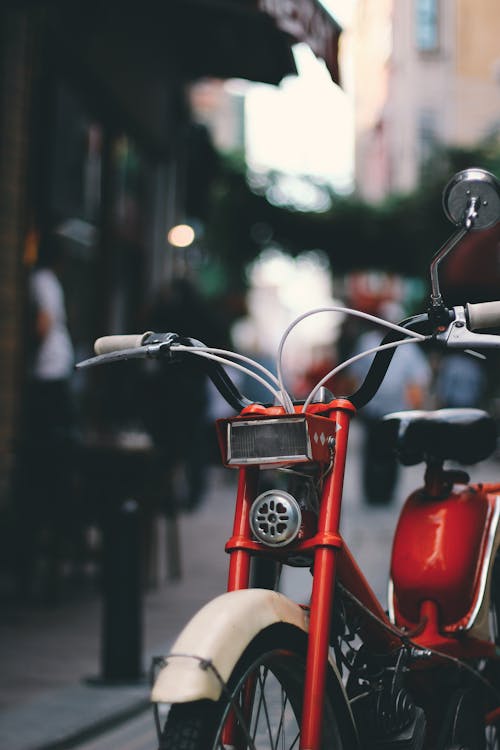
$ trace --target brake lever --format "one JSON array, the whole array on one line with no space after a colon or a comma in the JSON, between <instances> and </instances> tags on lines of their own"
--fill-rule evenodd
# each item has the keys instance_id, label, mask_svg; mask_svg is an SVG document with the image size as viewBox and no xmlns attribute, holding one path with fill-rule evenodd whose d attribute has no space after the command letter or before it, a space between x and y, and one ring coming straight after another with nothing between
<instances>
[{"instance_id":1,"label":"brake lever","mask_svg":"<svg viewBox=\"0 0 500 750\"><path fill-rule=\"evenodd\" d=\"M478 359L485 360L487 359L486 355L483 354L474 350L468 349L464 349L464 353L474 357Z\"/></svg>"},{"instance_id":2,"label":"brake lever","mask_svg":"<svg viewBox=\"0 0 500 750\"><path fill-rule=\"evenodd\" d=\"M473 348L500 348L500 336L492 334L482 334L475 333L467 328L467 321L464 307L453 307L454 319L444 330L437 333L435 339L450 348L458 348L464 350ZM476 352L472 352L477 356Z\"/></svg>"},{"instance_id":3,"label":"brake lever","mask_svg":"<svg viewBox=\"0 0 500 750\"><path fill-rule=\"evenodd\" d=\"M133 348L115 351L95 356L82 361L76 364L76 369L84 369L109 363L134 359L156 358L162 353L162 349L170 349L170 343L161 342Z\"/></svg>"}]
</instances>

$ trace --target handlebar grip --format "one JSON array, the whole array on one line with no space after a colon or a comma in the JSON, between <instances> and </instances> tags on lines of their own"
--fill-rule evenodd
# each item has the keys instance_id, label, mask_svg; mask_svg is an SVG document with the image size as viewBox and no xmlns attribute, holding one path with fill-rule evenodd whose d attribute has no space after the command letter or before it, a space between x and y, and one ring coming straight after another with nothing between
<instances>
[{"instance_id":1,"label":"handlebar grip","mask_svg":"<svg viewBox=\"0 0 500 750\"><path fill-rule=\"evenodd\" d=\"M468 303L466 306L467 316L471 330L483 329L500 327L500 301L491 301L488 302L473 304Z\"/></svg>"},{"instance_id":2,"label":"handlebar grip","mask_svg":"<svg viewBox=\"0 0 500 750\"><path fill-rule=\"evenodd\" d=\"M113 335L101 337L96 340L94 344L94 350L97 355L106 354L111 352L140 347L142 345L145 338L151 332L147 332L142 334L118 335Z\"/></svg>"}]
</instances>

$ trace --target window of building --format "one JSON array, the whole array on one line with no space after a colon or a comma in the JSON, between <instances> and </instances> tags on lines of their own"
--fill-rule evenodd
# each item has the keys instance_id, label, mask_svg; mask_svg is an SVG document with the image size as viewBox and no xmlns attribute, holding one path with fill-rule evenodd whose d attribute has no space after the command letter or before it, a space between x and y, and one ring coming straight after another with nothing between
<instances>
[{"instance_id":1,"label":"window of building","mask_svg":"<svg viewBox=\"0 0 500 750\"><path fill-rule=\"evenodd\" d=\"M416 16L416 22L415 27L417 48L422 52L433 51L437 49L439 44L438 11L438 4L439 0L416 0L415 6Z\"/></svg>"},{"instance_id":2,"label":"window of building","mask_svg":"<svg viewBox=\"0 0 500 750\"><path fill-rule=\"evenodd\" d=\"M418 122L418 149L420 166L422 170L426 169L434 156L439 142L437 126L437 119L435 111L428 109L424 109L419 113Z\"/></svg>"}]
</instances>

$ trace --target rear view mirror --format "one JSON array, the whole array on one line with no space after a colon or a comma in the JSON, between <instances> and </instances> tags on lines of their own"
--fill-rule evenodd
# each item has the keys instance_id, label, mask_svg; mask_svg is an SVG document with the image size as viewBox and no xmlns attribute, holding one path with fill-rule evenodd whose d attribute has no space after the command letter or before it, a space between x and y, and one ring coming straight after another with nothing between
<instances>
[{"instance_id":1,"label":"rear view mirror","mask_svg":"<svg viewBox=\"0 0 500 750\"><path fill-rule=\"evenodd\" d=\"M494 175L487 171L480 168L469 168L459 172L453 176L446 186L443 192L443 206L446 216L456 227L456 231L437 252L432 259L430 267L431 287L431 312L437 325L445 322L446 312L440 290L438 274L439 265L446 255L471 231L488 229L500 221L500 183Z\"/></svg>"},{"instance_id":2,"label":"rear view mirror","mask_svg":"<svg viewBox=\"0 0 500 750\"><path fill-rule=\"evenodd\" d=\"M479 168L470 168L459 172L453 176L443 191L443 205L446 216L454 224L467 230L483 230L493 226L500 220L500 183L492 173Z\"/></svg>"}]
</instances>

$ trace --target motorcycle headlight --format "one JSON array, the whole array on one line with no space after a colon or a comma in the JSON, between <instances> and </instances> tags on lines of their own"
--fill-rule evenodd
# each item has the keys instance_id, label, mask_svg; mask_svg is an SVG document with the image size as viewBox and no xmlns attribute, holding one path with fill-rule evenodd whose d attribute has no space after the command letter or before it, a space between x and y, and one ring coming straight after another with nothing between
<instances>
[{"instance_id":1,"label":"motorcycle headlight","mask_svg":"<svg viewBox=\"0 0 500 750\"><path fill-rule=\"evenodd\" d=\"M312 452L307 423L305 417L263 420L236 421L228 423L227 464L269 464L283 462L291 462L312 460Z\"/></svg>"}]
</instances>

